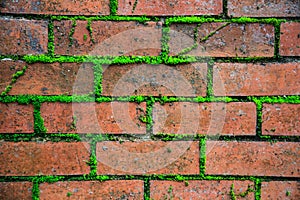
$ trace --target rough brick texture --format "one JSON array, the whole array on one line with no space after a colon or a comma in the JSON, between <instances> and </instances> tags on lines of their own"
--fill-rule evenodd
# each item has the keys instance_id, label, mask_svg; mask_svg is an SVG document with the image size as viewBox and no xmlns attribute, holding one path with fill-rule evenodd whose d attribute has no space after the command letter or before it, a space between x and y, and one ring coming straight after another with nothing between
<instances>
[{"instance_id":1,"label":"rough brick texture","mask_svg":"<svg viewBox=\"0 0 300 200\"><path fill-rule=\"evenodd\" d=\"M197 29L197 42L198 46L190 51L184 53L188 55L198 56L221 57L272 57L274 56L274 26L267 24L262 24L254 23L250 24L220 23L202 23ZM170 55L176 55L181 54L183 50L192 46L194 42L194 28L196 27L188 24L172 24L170 34Z\"/></svg>"},{"instance_id":2,"label":"rough brick texture","mask_svg":"<svg viewBox=\"0 0 300 200\"><path fill-rule=\"evenodd\" d=\"M90 26L92 30L90 34L88 27L88 21L76 21L76 26L74 26L74 22L69 20L54 21L55 51L56 54L67 55L108 55L112 56L129 55L139 55L143 56L148 55L159 55L161 48L160 40L161 38L161 27L154 22L149 22L144 25L137 22L129 22L123 21L119 22L113 21L93 21ZM74 28L74 33L70 35L70 33Z\"/></svg>"},{"instance_id":3,"label":"rough brick texture","mask_svg":"<svg viewBox=\"0 0 300 200\"><path fill-rule=\"evenodd\" d=\"M32 1L25 0L9 1L3 0L5 1L1 1L1 5L0 10L1 13L13 13L20 14L18 13L35 14L41 14L64 15L108 15L110 12L109 4L110 0L101 0L85 1L81 0L77 1L67 0L30 0Z\"/></svg>"},{"instance_id":4,"label":"rough brick texture","mask_svg":"<svg viewBox=\"0 0 300 200\"><path fill-rule=\"evenodd\" d=\"M33 106L31 105L22 105L15 103L10 103L6 104L4 103L0 103L0 133L32 133L33 131L33 124L34 126L33 117Z\"/></svg>"},{"instance_id":5,"label":"rough brick texture","mask_svg":"<svg viewBox=\"0 0 300 200\"><path fill-rule=\"evenodd\" d=\"M157 16L157 15L161 16L170 15L216 15L221 14L222 10L222 1L220 0L204 1L206 0L188 0L184 1L168 0L141 0L137 1L131 0L118 0L119 7L117 13L120 15L152 15Z\"/></svg>"},{"instance_id":6,"label":"rough brick texture","mask_svg":"<svg viewBox=\"0 0 300 200\"><path fill-rule=\"evenodd\" d=\"M66 174L70 175L89 174L89 166L86 164L89 160L89 144L85 143L66 143L62 142L58 143L45 142L47 143L23 142L15 143L13 142L0 142L0 162L2 166L0 170L0 176L22 176L45 175L62 175Z\"/></svg>"},{"instance_id":7,"label":"rough brick texture","mask_svg":"<svg viewBox=\"0 0 300 200\"><path fill-rule=\"evenodd\" d=\"M228 15L235 17L247 16L254 17L299 17L300 15L300 4L299 0L272 0L268 1L260 0L245 0L241 1L237 0L228 0Z\"/></svg>"},{"instance_id":8,"label":"rough brick texture","mask_svg":"<svg viewBox=\"0 0 300 200\"><path fill-rule=\"evenodd\" d=\"M127 96L134 95L157 96L206 96L207 80L207 63L192 63L194 64L189 64L173 66L159 65L134 64L132 65L111 65L104 68L103 77L103 90L102 95L113 96Z\"/></svg>"},{"instance_id":9,"label":"rough brick texture","mask_svg":"<svg viewBox=\"0 0 300 200\"><path fill-rule=\"evenodd\" d=\"M12 55L38 54L47 53L48 37L48 31L47 27L48 25L46 21L38 20L13 19L6 18L0 18L0 28L1 26L0 33L1 37L0 38L0 46L1 44L0 54L5 55L5 54Z\"/></svg>"},{"instance_id":10,"label":"rough brick texture","mask_svg":"<svg viewBox=\"0 0 300 200\"><path fill-rule=\"evenodd\" d=\"M143 181L135 180L131 181L119 180L113 181L107 181L103 182L95 181L91 181L83 182L77 181L49 183L44 183L40 185L40 200L71 199L123 199L138 200L143 199L144 191L144 186Z\"/></svg>"},{"instance_id":11,"label":"rough brick texture","mask_svg":"<svg viewBox=\"0 0 300 200\"><path fill-rule=\"evenodd\" d=\"M23 69L23 68L26 64L25 63L21 61L17 62L11 61L0 61L0 92L1 94L4 90L5 92L6 87L10 85L13 78L13 74L14 74L19 71Z\"/></svg>"},{"instance_id":12,"label":"rough brick texture","mask_svg":"<svg viewBox=\"0 0 300 200\"><path fill-rule=\"evenodd\" d=\"M266 135L284 135L289 136L287 135L293 136L300 135L300 121L299 123L300 115L300 105L298 104L273 104L275 105L268 104L264 104L263 107L263 116L262 133Z\"/></svg>"},{"instance_id":13,"label":"rough brick texture","mask_svg":"<svg viewBox=\"0 0 300 200\"><path fill-rule=\"evenodd\" d=\"M285 56L300 56L300 23L298 22L289 22L285 23L282 23L280 29L280 55Z\"/></svg>"},{"instance_id":14,"label":"rough brick texture","mask_svg":"<svg viewBox=\"0 0 300 200\"><path fill-rule=\"evenodd\" d=\"M255 96L276 95L300 95L300 88L298 87L300 83L300 73L298 72L300 68L300 62L293 62L291 63L268 63L254 64L250 63L246 64L242 63L216 63L213 70L214 76L213 84L214 94L217 96L247 96L251 95Z\"/></svg>"},{"instance_id":15,"label":"rough brick texture","mask_svg":"<svg viewBox=\"0 0 300 200\"><path fill-rule=\"evenodd\" d=\"M141 134L146 132L145 124L140 121L140 117L144 117L146 110L145 103L138 104L134 103L125 103L117 102L107 103L70 103L69 104L63 103L43 103L41 107L41 115L45 121L45 125L48 130L48 133L109 133L118 134L122 133L135 134Z\"/></svg>"},{"instance_id":16,"label":"rough brick texture","mask_svg":"<svg viewBox=\"0 0 300 200\"><path fill-rule=\"evenodd\" d=\"M300 171L299 167L300 165L298 157L300 152L300 146L298 143L280 142L272 144L268 142L234 142L212 141L207 141L207 147L206 174L242 175L267 176L271 176L300 177Z\"/></svg>"},{"instance_id":17,"label":"rough brick texture","mask_svg":"<svg viewBox=\"0 0 300 200\"><path fill-rule=\"evenodd\" d=\"M238 195L246 191L248 187L254 189L254 185L253 182L247 181L187 181L183 182L167 181L150 181L150 197L153 199L205 199L209 200L214 199L221 199L228 200L232 199L230 193L231 187L233 183L234 187L234 192L237 196L237 199L239 199ZM254 194L255 193L251 192L242 199L254 199Z\"/></svg>"},{"instance_id":18,"label":"rough brick texture","mask_svg":"<svg viewBox=\"0 0 300 200\"><path fill-rule=\"evenodd\" d=\"M221 135L255 135L256 123L256 108L254 103L231 103L227 104L223 103L187 103L184 102L180 103L168 103L164 105L157 103L155 104L153 112L154 128L154 133L191 134Z\"/></svg>"},{"instance_id":19,"label":"rough brick texture","mask_svg":"<svg viewBox=\"0 0 300 200\"><path fill-rule=\"evenodd\" d=\"M199 143L190 141L174 141L170 142L154 141L136 141L134 142L125 142L121 143L115 142L105 142L97 143L98 174L199 174Z\"/></svg>"},{"instance_id":20,"label":"rough brick texture","mask_svg":"<svg viewBox=\"0 0 300 200\"><path fill-rule=\"evenodd\" d=\"M300 198L299 187L300 189L300 183L296 181L271 181L269 182L263 182L261 188L262 192L261 193L261 199L278 199L295 200Z\"/></svg>"},{"instance_id":21,"label":"rough brick texture","mask_svg":"<svg viewBox=\"0 0 300 200\"><path fill-rule=\"evenodd\" d=\"M12 200L17 199L29 200L32 199L32 185L34 185L30 182L1 182L0 185L0 199Z\"/></svg>"}]
</instances>

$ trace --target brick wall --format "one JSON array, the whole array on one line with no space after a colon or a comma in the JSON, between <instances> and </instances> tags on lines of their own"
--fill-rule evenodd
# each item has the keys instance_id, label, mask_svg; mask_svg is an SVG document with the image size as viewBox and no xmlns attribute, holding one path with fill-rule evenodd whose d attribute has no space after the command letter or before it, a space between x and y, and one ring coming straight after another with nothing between
<instances>
[{"instance_id":1,"label":"brick wall","mask_svg":"<svg viewBox=\"0 0 300 200\"><path fill-rule=\"evenodd\" d=\"M233 0L99 0L89 1L53 0L8 1L2 0L0 4L0 151L0 199L257 199L300 199L300 123L300 4L299 0L247 0L243 1Z\"/></svg>"}]
</instances>

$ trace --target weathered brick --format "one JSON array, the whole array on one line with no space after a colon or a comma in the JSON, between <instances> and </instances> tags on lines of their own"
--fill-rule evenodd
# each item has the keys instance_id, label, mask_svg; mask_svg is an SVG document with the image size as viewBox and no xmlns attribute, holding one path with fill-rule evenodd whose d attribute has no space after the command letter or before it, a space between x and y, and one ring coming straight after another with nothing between
<instances>
[{"instance_id":1,"label":"weathered brick","mask_svg":"<svg viewBox=\"0 0 300 200\"><path fill-rule=\"evenodd\" d=\"M156 96L206 96L207 78L207 63L191 63L193 64L176 65L176 66L138 64L122 65L111 65L105 68L103 74L103 90L102 95L115 96L145 95Z\"/></svg>"},{"instance_id":2,"label":"weathered brick","mask_svg":"<svg viewBox=\"0 0 300 200\"><path fill-rule=\"evenodd\" d=\"M256 108L254 103L227 103L229 104L221 103L202 103L176 102L174 103L169 103L162 105L156 103L153 110L153 118L154 124L153 128L154 134L161 133L184 134L195 134L218 135L256 135Z\"/></svg>"},{"instance_id":3,"label":"weathered brick","mask_svg":"<svg viewBox=\"0 0 300 200\"><path fill-rule=\"evenodd\" d=\"M2 60L1 60L0 63L0 92L1 94L5 90L8 85L10 85L13 78L12 76L18 71L22 70L26 63L25 63L21 61Z\"/></svg>"},{"instance_id":4,"label":"weathered brick","mask_svg":"<svg viewBox=\"0 0 300 200\"><path fill-rule=\"evenodd\" d=\"M31 200L32 198L32 191L31 193L32 187L32 183L30 182L0 182L0 199L11 200L19 199L26 200Z\"/></svg>"},{"instance_id":5,"label":"weathered brick","mask_svg":"<svg viewBox=\"0 0 300 200\"><path fill-rule=\"evenodd\" d=\"M0 18L0 28L1 26L0 33L1 37L0 38L0 46L1 44L0 54L5 55L3 54L15 55L36 54L40 54L47 53L48 35L48 24L46 21L36 20L12 19L4 18Z\"/></svg>"},{"instance_id":6,"label":"weathered brick","mask_svg":"<svg viewBox=\"0 0 300 200\"><path fill-rule=\"evenodd\" d=\"M248 24L222 23L203 23L198 28L197 42L198 46L189 51L184 53L184 54L196 56L221 57L262 57L274 57L274 26L267 24L252 23ZM194 30L194 26L186 24L173 24L171 26L169 47L170 45L170 55L183 54L182 50L190 47L194 44L191 34Z\"/></svg>"},{"instance_id":7,"label":"weathered brick","mask_svg":"<svg viewBox=\"0 0 300 200\"><path fill-rule=\"evenodd\" d=\"M41 107L41 115L44 119L46 128L48 129L48 133L109 133L118 134L122 133L135 134L142 134L146 132L145 124L138 119L145 116L146 106L145 102L138 105L139 104L133 103L111 102L113 103L43 103Z\"/></svg>"},{"instance_id":8,"label":"weathered brick","mask_svg":"<svg viewBox=\"0 0 300 200\"><path fill-rule=\"evenodd\" d=\"M299 143L287 142L278 142L272 144L268 142L235 142L213 141L207 141L206 168L206 174L237 175L269 176L288 177L300 177L300 168L299 170L300 163L299 159L300 147Z\"/></svg>"},{"instance_id":9,"label":"weathered brick","mask_svg":"<svg viewBox=\"0 0 300 200\"><path fill-rule=\"evenodd\" d=\"M272 181L268 182L262 182L261 189L261 199L276 199L295 200L300 199L300 193L299 191L300 187L300 183L296 181Z\"/></svg>"},{"instance_id":10,"label":"weathered brick","mask_svg":"<svg viewBox=\"0 0 300 200\"><path fill-rule=\"evenodd\" d=\"M10 103L4 104L6 103L0 103L0 133L33 133L34 129L33 128L34 121L33 120L33 106L31 105L22 105L15 103Z\"/></svg>"},{"instance_id":11,"label":"weathered brick","mask_svg":"<svg viewBox=\"0 0 300 200\"><path fill-rule=\"evenodd\" d=\"M154 141L136 141L134 142L124 142L120 143L116 142L103 142L97 143L97 151L96 151L98 163L97 170L98 174L199 174L199 142L185 141L174 141L170 142Z\"/></svg>"},{"instance_id":12,"label":"weathered brick","mask_svg":"<svg viewBox=\"0 0 300 200\"><path fill-rule=\"evenodd\" d=\"M209 181L203 180L205 181L187 181L183 182L167 181L150 181L150 195L151 199L205 199L209 200L214 199L219 199L228 200L232 199L230 193L232 184L234 187L234 192L236 196L236 199L254 199L254 194L255 193L251 192L243 198L239 196L241 194L247 191L248 187L254 190L254 186L253 182L247 181L228 181L224 180L220 181Z\"/></svg>"},{"instance_id":13,"label":"weathered brick","mask_svg":"<svg viewBox=\"0 0 300 200\"><path fill-rule=\"evenodd\" d=\"M300 15L300 4L299 0L271 0L267 1L263 0L245 0L241 1L237 0L228 0L228 15L235 17L249 16L250 17L299 17Z\"/></svg>"},{"instance_id":14,"label":"weathered brick","mask_svg":"<svg viewBox=\"0 0 300 200\"><path fill-rule=\"evenodd\" d=\"M298 22L286 22L288 23L283 23L281 24L280 33L281 33L280 38L280 55L285 56L300 56L300 23ZM299 3L300 5L300 0ZM299 12L300 14L300 9Z\"/></svg>"},{"instance_id":15,"label":"weathered brick","mask_svg":"<svg viewBox=\"0 0 300 200\"><path fill-rule=\"evenodd\" d=\"M265 135L280 135L293 136L300 135L300 121L299 123L300 115L300 104L263 104L262 134Z\"/></svg>"},{"instance_id":16,"label":"weathered brick","mask_svg":"<svg viewBox=\"0 0 300 200\"><path fill-rule=\"evenodd\" d=\"M217 15L222 13L222 0L214 0L210 1L200 0L187 0L183 1L169 0L141 0L137 1L131 0L118 0L118 15L152 15L156 16L177 15Z\"/></svg>"},{"instance_id":17,"label":"weathered brick","mask_svg":"<svg viewBox=\"0 0 300 200\"><path fill-rule=\"evenodd\" d=\"M48 142L44 143L24 142L15 143L13 142L0 142L0 162L2 166L0 169L0 176L20 176L43 175L71 175L88 174L90 167L86 164L89 160L89 144L85 143L72 143L64 142L54 143Z\"/></svg>"},{"instance_id":18,"label":"weathered brick","mask_svg":"<svg viewBox=\"0 0 300 200\"><path fill-rule=\"evenodd\" d=\"M85 21L76 21L76 27L73 27L73 22L69 20L64 20L60 21L54 21L55 51L56 54L69 55L108 55L112 56L129 55L158 55L161 51L161 27L157 26L155 22L149 22L144 25L137 22L117 21L95 21L91 22L92 38L87 28L89 22ZM70 37L71 29L74 29L74 34ZM73 41L69 39L73 37Z\"/></svg>"},{"instance_id":19,"label":"weathered brick","mask_svg":"<svg viewBox=\"0 0 300 200\"><path fill-rule=\"evenodd\" d=\"M267 95L296 95L300 94L300 88L298 87L300 83L300 73L298 72L300 68L300 63L294 62L290 63L263 63L259 64L245 63L216 63L213 69L213 84L214 94L217 96L247 96L252 95L256 96Z\"/></svg>"},{"instance_id":20,"label":"weathered brick","mask_svg":"<svg viewBox=\"0 0 300 200\"><path fill-rule=\"evenodd\" d=\"M83 94L87 94L93 92L94 88L93 78L94 78L93 70L91 64L87 63L53 63L49 64L45 63L36 63L34 64L27 65L28 67L24 75L19 78L15 84L13 84L12 90L8 93L11 95L29 94L36 95L62 95Z\"/></svg>"},{"instance_id":21,"label":"weathered brick","mask_svg":"<svg viewBox=\"0 0 300 200\"><path fill-rule=\"evenodd\" d=\"M137 180L114 180L112 181L107 181L103 182L95 181L87 181L83 182L77 181L59 182L53 183L42 183L40 186L40 199L42 200L71 199L119 199L138 200L143 199L144 194L144 186L143 181Z\"/></svg>"},{"instance_id":22,"label":"weathered brick","mask_svg":"<svg viewBox=\"0 0 300 200\"><path fill-rule=\"evenodd\" d=\"M69 0L33 0L29 1L27 0L9 1L1 1L0 12L3 13L14 13L18 14L22 13L31 14L40 14L63 15L110 15L110 10L109 6L110 0L101 0L85 1L81 0L77 1Z\"/></svg>"}]
</instances>

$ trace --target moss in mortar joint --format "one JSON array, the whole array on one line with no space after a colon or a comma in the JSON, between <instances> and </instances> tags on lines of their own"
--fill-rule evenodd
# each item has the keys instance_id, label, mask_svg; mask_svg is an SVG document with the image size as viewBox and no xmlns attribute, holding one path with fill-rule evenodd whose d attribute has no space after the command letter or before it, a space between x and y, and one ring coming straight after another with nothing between
<instances>
[{"instance_id":1,"label":"moss in mortar joint","mask_svg":"<svg viewBox=\"0 0 300 200\"><path fill-rule=\"evenodd\" d=\"M69 34L69 47L72 47L74 42L74 40L73 36L75 32L75 29L77 25L76 20L72 20L72 27Z\"/></svg>"},{"instance_id":2,"label":"moss in mortar joint","mask_svg":"<svg viewBox=\"0 0 300 200\"><path fill-rule=\"evenodd\" d=\"M48 55L50 56L54 56L55 52L54 37L54 27L53 20L50 19L48 22Z\"/></svg>"},{"instance_id":3,"label":"moss in mortar joint","mask_svg":"<svg viewBox=\"0 0 300 200\"><path fill-rule=\"evenodd\" d=\"M110 0L110 14L113 15L117 15L118 4L118 0Z\"/></svg>"}]
</instances>

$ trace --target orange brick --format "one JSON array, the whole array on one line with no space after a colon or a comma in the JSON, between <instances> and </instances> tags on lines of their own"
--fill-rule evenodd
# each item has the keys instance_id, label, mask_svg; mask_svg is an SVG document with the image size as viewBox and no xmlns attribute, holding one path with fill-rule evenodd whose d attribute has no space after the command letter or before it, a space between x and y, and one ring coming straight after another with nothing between
<instances>
[{"instance_id":1,"label":"orange brick","mask_svg":"<svg viewBox=\"0 0 300 200\"><path fill-rule=\"evenodd\" d=\"M300 194L299 190L300 186L300 183L296 181L272 181L268 182L262 182L261 191L261 199L278 199L293 200L300 199Z\"/></svg>"},{"instance_id":2,"label":"orange brick","mask_svg":"<svg viewBox=\"0 0 300 200\"><path fill-rule=\"evenodd\" d=\"M0 199L13 200L15 199L30 200L32 199L32 183L30 182L0 182Z\"/></svg>"},{"instance_id":3,"label":"orange brick","mask_svg":"<svg viewBox=\"0 0 300 200\"><path fill-rule=\"evenodd\" d=\"M280 33L281 31L280 40L280 55L285 56L300 56L300 23L298 22L286 22L288 23L283 23L281 24ZM299 10L300 12L300 7Z\"/></svg>"}]
</instances>

